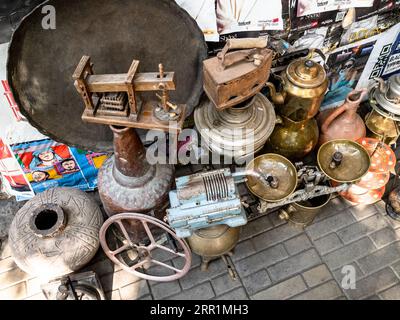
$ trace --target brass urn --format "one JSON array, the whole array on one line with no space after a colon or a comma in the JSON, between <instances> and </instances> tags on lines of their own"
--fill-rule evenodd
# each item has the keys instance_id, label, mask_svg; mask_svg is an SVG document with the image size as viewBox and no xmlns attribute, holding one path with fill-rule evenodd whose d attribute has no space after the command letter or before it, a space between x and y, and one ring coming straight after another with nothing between
<instances>
[{"instance_id":1,"label":"brass urn","mask_svg":"<svg viewBox=\"0 0 400 320\"><path fill-rule=\"evenodd\" d=\"M268 141L268 148L271 152L279 154L291 160L301 159L313 150L317 145L319 137L319 132L317 123L315 119L311 119L300 121L294 121L287 117L283 116L279 117L275 127L275 128Z\"/></svg>"},{"instance_id":2,"label":"brass urn","mask_svg":"<svg viewBox=\"0 0 400 320\"><path fill-rule=\"evenodd\" d=\"M294 121L302 121L313 118L318 112L328 86L328 80L324 67L311 59L312 55L312 50L307 57L294 60L288 66L281 74L280 78L282 86L282 91L278 92L273 84L268 81L267 86L270 90L272 100L279 109L279 113L284 116L289 118Z\"/></svg>"}]
</instances>

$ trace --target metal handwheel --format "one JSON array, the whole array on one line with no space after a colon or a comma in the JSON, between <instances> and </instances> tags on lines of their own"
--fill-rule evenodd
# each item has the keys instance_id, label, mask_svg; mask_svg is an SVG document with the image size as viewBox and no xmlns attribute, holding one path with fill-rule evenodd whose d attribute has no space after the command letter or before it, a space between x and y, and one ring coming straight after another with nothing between
<instances>
[{"instance_id":1,"label":"metal handwheel","mask_svg":"<svg viewBox=\"0 0 400 320\"><path fill-rule=\"evenodd\" d=\"M103 225L100 230L100 242L103 249L107 256L117 265L128 272L146 280L158 281L163 282L172 281L181 278L189 271L191 264L191 252L189 247L183 239L178 238L172 229L165 223L151 216L135 213L122 213L110 217ZM133 243L126 228L123 223L124 220L142 224L149 240L144 244ZM181 269L158 260L153 257L151 253L158 249L164 251L174 256L184 259L184 264ZM111 250L106 239L107 230L113 225L117 225L122 233L122 241L123 245L115 250ZM169 248L163 245L158 238L157 242L151 229L155 227L160 228L167 237L164 237L164 241L171 237L177 245L174 249ZM144 270L153 265L168 269L169 272L173 272L173 275L165 275L161 276L151 275L139 271L140 269ZM128 265L125 261L121 261L117 256L125 252L127 252L134 265ZM180 244L181 250L177 250ZM132 254L135 257L132 259Z\"/></svg>"}]
</instances>

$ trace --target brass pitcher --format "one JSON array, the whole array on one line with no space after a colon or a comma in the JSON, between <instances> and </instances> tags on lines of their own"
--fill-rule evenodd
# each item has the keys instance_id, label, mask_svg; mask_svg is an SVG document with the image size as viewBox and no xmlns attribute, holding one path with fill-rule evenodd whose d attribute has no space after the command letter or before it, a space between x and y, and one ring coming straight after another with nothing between
<instances>
[{"instance_id":1,"label":"brass pitcher","mask_svg":"<svg viewBox=\"0 0 400 320\"><path fill-rule=\"evenodd\" d=\"M313 118L318 112L328 86L328 81L324 67L318 63L311 60L314 50L310 50L308 57L293 60L281 74L282 92L277 92L274 84L267 82L266 85L269 89L273 103L279 107L279 113L289 118L294 121L302 121ZM323 54L315 50L324 60Z\"/></svg>"},{"instance_id":2,"label":"brass pitcher","mask_svg":"<svg viewBox=\"0 0 400 320\"><path fill-rule=\"evenodd\" d=\"M313 150L317 145L319 137L319 132L317 123L314 118L296 122L285 116L277 116L277 122L274 130L269 139L268 147L270 148L272 152L277 153L291 160L301 159Z\"/></svg>"}]
</instances>

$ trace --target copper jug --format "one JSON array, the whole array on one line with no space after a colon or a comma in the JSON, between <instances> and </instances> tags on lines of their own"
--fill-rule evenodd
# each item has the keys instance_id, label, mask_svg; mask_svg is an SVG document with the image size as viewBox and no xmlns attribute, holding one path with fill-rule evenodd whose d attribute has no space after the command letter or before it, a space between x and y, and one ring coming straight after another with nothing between
<instances>
[{"instance_id":1,"label":"copper jug","mask_svg":"<svg viewBox=\"0 0 400 320\"><path fill-rule=\"evenodd\" d=\"M314 50L310 50L309 56L303 58L297 59L291 62L286 69L281 75L282 91L277 93L275 86L269 82L265 85L269 88L272 100L275 105L279 106L279 113L289 118L294 121L301 121L313 118L318 112L328 86L328 81L324 67L318 63L311 60ZM324 58L322 53L315 51Z\"/></svg>"},{"instance_id":2,"label":"copper jug","mask_svg":"<svg viewBox=\"0 0 400 320\"><path fill-rule=\"evenodd\" d=\"M356 113L360 103L367 92L366 88L360 90L353 90L348 94L344 103L340 106L331 110L327 110L321 113L318 117L318 121L321 128L321 133L319 139L319 144L321 145L328 141L336 139L342 139L357 140L366 136L366 129L363 119Z\"/></svg>"},{"instance_id":3,"label":"copper jug","mask_svg":"<svg viewBox=\"0 0 400 320\"><path fill-rule=\"evenodd\" d=\"M277 153L291 160L301 159L313 150L316 146L318 142L319 134L318 126L316 120L312 118L312 119L296 122L284 116L277 116L277 122L274 130L269 139L268 147L270 148L272 152Z\"/></svg>"}]
</instances>

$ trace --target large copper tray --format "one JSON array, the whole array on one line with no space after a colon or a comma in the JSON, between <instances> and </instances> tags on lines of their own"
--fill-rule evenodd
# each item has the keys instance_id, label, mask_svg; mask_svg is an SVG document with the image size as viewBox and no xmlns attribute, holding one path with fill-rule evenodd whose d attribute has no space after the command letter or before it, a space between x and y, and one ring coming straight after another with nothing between
<instances>
[{"instance_id":1,"label":"large copper tray","mask_svg":"<svg viewBox=\"0 0 400 320\"><path fill-rule=\"evenodd\" d=\"M8 80L21 111L35 128L54 139L78 147L95 151L112 151L112 133L106 126L82 123L81 117L84 107L82 101L73 85L72 75L82 55L89 55L96 63L94 71L98 74L122 73L129 69L132 59L140 60L139 72L153 72L158 70L158 63L163 62L166 71L176 71L176 90L170 97L177 103L187 103L190 111L196 106L202 93L202 61L206 58L207 50L203 34L193 19L172 0L50 0L39 6L23 20L13 35L9 50L9 59L7 64ZM52 5L56 10L56 30L43 30L42 21L45 16L42 12L43 5Z\"/></svg>"}]
</instances>

